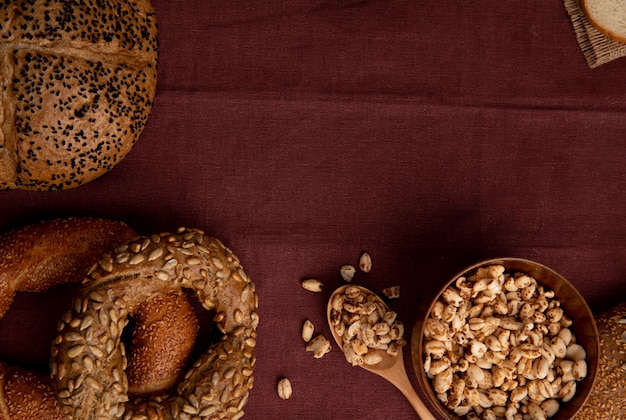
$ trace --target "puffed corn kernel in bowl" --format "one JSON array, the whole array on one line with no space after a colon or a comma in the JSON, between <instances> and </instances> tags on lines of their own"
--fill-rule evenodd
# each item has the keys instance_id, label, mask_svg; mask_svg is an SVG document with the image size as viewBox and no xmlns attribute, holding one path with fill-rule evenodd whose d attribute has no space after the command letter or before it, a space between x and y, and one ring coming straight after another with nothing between
<instances>
[{"instance_id":1,"label":"puffed corn kernel in bowl","mask_svg":"<svg viewBox=\"0 0 626 420\"><path fill-rule=\"evenodd\" d=\"M572 284L553 270L536 262L517 258L500 258L477 263L459 273L443 287L428 307L423 309L414 326L411 344L412 358L418 381L433 410L445 418L490 419L568 419L573 417L587 399L596 375L598 363L598 335L593 316L584 299Z\"/></svg>"}]
</instances>

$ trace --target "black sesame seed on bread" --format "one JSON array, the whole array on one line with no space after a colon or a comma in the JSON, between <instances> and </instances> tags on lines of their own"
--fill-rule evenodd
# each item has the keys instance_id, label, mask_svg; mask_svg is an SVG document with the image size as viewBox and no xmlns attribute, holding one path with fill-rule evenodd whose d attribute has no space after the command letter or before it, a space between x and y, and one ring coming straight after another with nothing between
<instances>
[{"instance_id":1,"label":"black sesame seed on bread","mask_svg":"<svg viewBox=\"0 0 626 420\"><path fill-rule=\"evenodd\" d=\"M158 39L156 18L150 0L0 0L0 189L56 190L73 188L99 177L117 165L130 151L144 128L151 110L156 88Z\"/></svg>"}]
</instances>

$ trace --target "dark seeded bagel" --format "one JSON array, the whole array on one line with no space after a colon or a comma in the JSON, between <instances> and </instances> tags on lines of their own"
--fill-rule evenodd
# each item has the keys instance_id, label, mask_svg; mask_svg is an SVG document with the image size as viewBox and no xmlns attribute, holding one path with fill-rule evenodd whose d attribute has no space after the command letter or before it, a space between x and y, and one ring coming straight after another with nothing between
<instances>
[{"instance_id":1,"label":"dark seeded bagel","mask_svg":"<svg viewBox=\"0 0 626 420\"><path fill-rule=\"evenodd\" d=\"M0 189L56 190L73 188L97 178L113 168L129 153L146 124L151 109L156 87L157 43L157 23L150 0L86 0L81 2L62 0L7 0L0 6Z\"/></svg>"}]
</instances>

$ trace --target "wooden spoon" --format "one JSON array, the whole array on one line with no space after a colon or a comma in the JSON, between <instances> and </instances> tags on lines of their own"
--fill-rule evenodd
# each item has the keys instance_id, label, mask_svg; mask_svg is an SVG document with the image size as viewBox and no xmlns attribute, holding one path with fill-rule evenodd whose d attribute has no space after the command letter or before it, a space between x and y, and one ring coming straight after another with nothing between
<instances>
[{"instance_id":1,"label":"wooden spoon","mask_svg":"<svg viewBox=\"0 0 626 420\"><path fill-rule=\"evenodd\" d=\"M407 375L403 359L402 348L396 356L392 356L383 351L383 360L374 365L362 364L359 366L382 377L398 388L407 399L418 415L423 420L435 420L435 418L426 407L414 389ZM376 296L374 297L383 304L388 311L389 309L382 299L370 290L360 286L348 285L344 285L333 292L329 300L327 307L327 316L331 332L339 347L342 348L343 342L342 337L338 335L331 321L332 303L334 295L344 294L346 287L358 287L363 294Z\"/></svg>"}]
</instances>

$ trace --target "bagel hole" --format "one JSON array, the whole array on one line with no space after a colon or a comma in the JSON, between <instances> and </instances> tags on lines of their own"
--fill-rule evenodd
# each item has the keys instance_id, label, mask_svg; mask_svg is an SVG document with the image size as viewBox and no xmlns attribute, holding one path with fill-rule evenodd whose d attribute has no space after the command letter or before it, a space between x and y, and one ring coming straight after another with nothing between
<instances>
[{"instance_id":1,"label":"bagel hole","mask_svg":"<svg viewBox=\"0 0 626 420\"><path fill-rule=\"evenodd\" d=\"M8 312L0 320L0 335L1 339L0 352L0 361L13 366L17 366L37 372L44 375L49 375L49 368L51 344L58 333L57 328L58 322L71 306L72 301L80 286L75 284L62 284L43 292L17 292Z\"/></svg>"},{"instance_id":2,"label":"bagel hole","mask_svg":"<svg viewBox=\"0 0 626 420\"><path fill-rule=\"evenodd\" d=\"M128 358L132 358L132 335L136 324L135 320L133 316L128 316L127 320L128 322L126 326L122 331L121 337L121 341L125 348Z\"/></svg>"},{"instance_id":3,"label":"bagel hole","mask_svg":"<svg viewBox=\"0 0 626 420\"><path fill-rule=\"evenodd\" d=\"M206 310L202 305L193 291L189 289L184 289L189 301L193 308L197 318L199 327L198 332L191 355L187 363L189 369L197 359L209 350L210 347L221 339L222 334L217 327L214 318L216 314L214 310Z\"/></svg>"}]
</instances>

